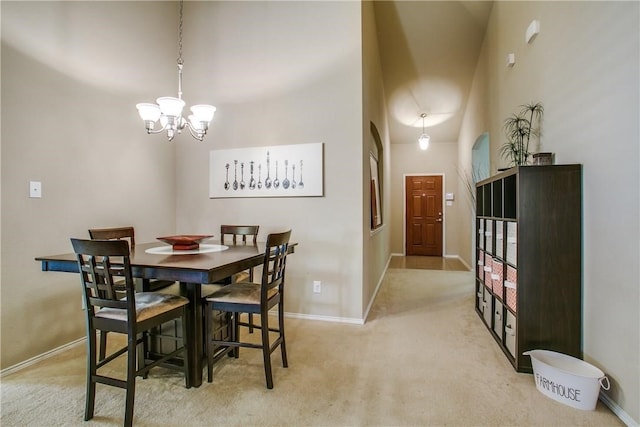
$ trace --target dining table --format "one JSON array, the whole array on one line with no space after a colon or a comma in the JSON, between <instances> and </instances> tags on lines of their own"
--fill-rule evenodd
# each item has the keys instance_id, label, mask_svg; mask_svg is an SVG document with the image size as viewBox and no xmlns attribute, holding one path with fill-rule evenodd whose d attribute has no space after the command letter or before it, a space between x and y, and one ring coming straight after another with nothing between
<instances>
[{"instance_id":1,"label":"dining table","mask_svg":"<svg viewBox=\"0 0 640 427\"><path fill-rule=\"evenodd\" d=\"M188 334L186 342L190 349L189 372L192 386L199 387L202 383L202 376L204 352L203 344L202 285L220 282L239 272L261 265L264 260L266 242L259 242L255 245L222 245L205 242L196 250L174 250L172 246L157 242L137 244L131 249L130 260L133 278L168 280L179 282L181 291L189 300L186 318ZM72 253L36 257L35 261L40 261L42 270L47 271L79 273L76 255ZM293 253L297 243L289 243L289 253Z\"/></svg>"}]
</instances>

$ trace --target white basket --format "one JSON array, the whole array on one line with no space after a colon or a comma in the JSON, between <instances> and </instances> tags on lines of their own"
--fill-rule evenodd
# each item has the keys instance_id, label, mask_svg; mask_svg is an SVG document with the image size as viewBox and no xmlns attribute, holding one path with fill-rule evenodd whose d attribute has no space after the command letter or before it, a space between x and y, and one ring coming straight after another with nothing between
<instances>
[{"instance_id":1,"label":"white basket","mask_svg":"<svg viewBox=\"0 0 640 427\"><path fill-rule=\"evenodd\" d=\"M568 355L546 350L533 350L522 353L530 356L537 390L546 396L559 402L578 409L589 410L595 410L601 386L607 391L610 386L608 379L600 369L584 361Z\"/></svg>"}]
</instances>

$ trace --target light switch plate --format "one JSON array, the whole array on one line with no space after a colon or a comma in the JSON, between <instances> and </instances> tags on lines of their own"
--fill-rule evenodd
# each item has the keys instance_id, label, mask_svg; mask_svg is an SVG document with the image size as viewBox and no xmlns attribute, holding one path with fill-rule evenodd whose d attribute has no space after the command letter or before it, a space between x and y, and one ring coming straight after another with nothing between
<instances>
[{"instance_id":1,"label":"light switch plate","mask_svg":"<svg viewBox=\"0 0 640 427\"><path fill-rule=\"evenodd\" d=\"M32 198L41 198L42 196L42 189L41 182L37 181L30 181L30 188L29 197Z\"/></svg>"}]
</instances>

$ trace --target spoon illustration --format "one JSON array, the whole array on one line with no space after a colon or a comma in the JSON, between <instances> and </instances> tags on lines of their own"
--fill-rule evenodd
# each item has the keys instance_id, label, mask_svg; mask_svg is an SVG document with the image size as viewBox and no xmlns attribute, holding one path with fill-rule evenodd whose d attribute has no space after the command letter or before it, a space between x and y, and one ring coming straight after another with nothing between
<instances>
[{"instance_id":1,"label":"spoon illustration","mask_svg":"<svg viewBox=\"0 0 640 427\"><path fill-rule=\"evenodd\" d=\"M256 186L256 183L254 177L254 161L250 161L250 175L251 177L249 183L249 188L253 190Z\"/></svg>"},{"instance_id":2,"label":"spoon illustration","mask_svg":"<svg viewBox=\"0 0 640 427\"><path fill-rule=\"evenodd\" d=\"M238 161L236 160L234 160L234 175L233 190L237 190L238 189L237 172L237 165Z\"/></svg>"},{"instance_id":3,"label":"spoon illustration","mask_svg":"<svg viewBox=\"0 0 640 427\"><path fill-rule=\"evenodd\" d=\"M298 183L298 187L301 189L305 188L304 187L304 184L302 178L302 170L303 162L304 161L300 160L300 179Z\"/></svg>"},{"instance_id":4,"label":"spoon illustration","mask_svg":"<svg viewBox=\"0 0 640 427\"><path fill-rule=\"evenodd\" d=\"M270 169L270 162L269 157L269 153L267 150L267 158L266 162L267 166L267 177L265 180L265 186L267 189L271 188Z\"/></svg>"},{"instance_id":5,"label":"spoon illustration","mask_svg":"<svg viewBox=\"0 0 640 427\"><path fill-rule=\"evenodd\" d=\"M229 166L230 166L229 163L226 163L225 168L226 166L226 180L224 184L224 189L227 190L231 187L230 186L228 178Z\"/></svg>"},{"instance_id":6,"label":"spoon illustration","mask_svg":"<svg viewBox=\"0 0 640 427\"><path fill-rule=\"evenodd\" d=\"M294 189L296 188L295 173L295 164L292 164L292 179L291 188Z\"/></svg>"},{"instance_id":7,"label":"spoon illustration","mask_svg":"<svg viewBox=\"0 0 640 427\"><path fill-rule=\"evenodd\" d=\"M275 170L276 176L274 181L273 184L274 188L279 188L280 183L278 179L278 162L276 159L276 163Z\"/></svg>"},{"instance_id":8,"label":"spoon illustration","mask_svg":"<svg viewBox=\"0 0 640 427\"><path fill-rule=\"evenodd\" d=\"M258 167L258 172L259 178L257 186L258 189L261 189L263 185L261 179L261 164L259 164Z\"/></svg>"},{"instance_id":9,"label":"spoon illustration","mask_svg":"<svg viewBox=\"0 0 640 427\"><path fill-rule=\"evenodd\" d=\"M288 189L290 184L290 182L288 178L288 160L285 160L285 179L284 179L282 184L284 189Z\"/></svg>"},{"instance_id":10,"label":"spoon illustration","mask_svg":"<svg viewBox=\"0 0 640 427\"><path fill-rule=\"evenodd\" d=\"M245 188L244 175L244 162L241 162L241 175L240 188L241 190Z\"/></svg>"}]
</instances>

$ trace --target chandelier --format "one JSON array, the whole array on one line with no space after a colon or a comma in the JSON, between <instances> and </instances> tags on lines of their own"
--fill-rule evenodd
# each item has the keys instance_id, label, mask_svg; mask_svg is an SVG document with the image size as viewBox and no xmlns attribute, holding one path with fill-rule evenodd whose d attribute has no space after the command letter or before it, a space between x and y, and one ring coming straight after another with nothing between
<instances>
[{"instance_id":1,"label":"chandelier","mask_svg":"<svg viewBox=\"0 0 640 427\"><path fill-rule=\"evenodd\" d=\"M140 116L144 122L148 134L155 134L166 131L169 141L173 140L176 134L187 128L193 137L201 142L208 131L209 124L213 117L216 110L214 106L205 104L195 105L189 108L192 113L186 120L182 115L182 111L185 103L182 99L182 71L183 67L182 50L183 6L183 1L181 0L180 5L179 35L177 67L178 71L178 97L161 97L156 100L157 104L147 103L138 103L136 106ZM155 123L160 120L161 129L155 130Z\"/></svg>"},{"instance_id":2,"label":"chandelier","mask_svg":"<svg viewBox=\"0 0 640 427\"><path fill-rule=\"evenodd\" d=\"M418 139L419 145L419 147L423 150L427 150L429 145L430 140L430 136L427 134L425 132L424 120L427 115L426 113L422 113L420 116L422 119L422 133Z\"/></svg>"}]
</instances>

